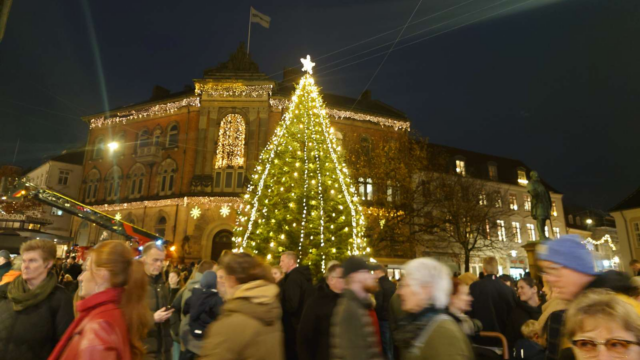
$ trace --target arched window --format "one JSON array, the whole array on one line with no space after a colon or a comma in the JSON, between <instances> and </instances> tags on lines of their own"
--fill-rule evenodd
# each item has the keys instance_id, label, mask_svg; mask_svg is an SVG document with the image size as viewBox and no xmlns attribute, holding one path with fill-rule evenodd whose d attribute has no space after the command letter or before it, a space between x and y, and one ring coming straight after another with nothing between
<instances>
[{"instance_id":1,"label":"arched window","mask_svg":"<svg viewBox=\"0 0 640 360\"><path fill-rule=\"evenodd\" d=\"M578 215L575 219L577 225L581 226L582 224L581 219Z\"/></svg>"},{"instance_id":2,"label":"arched window","mask_svg":"<svg viewBox=\"0 0 640 360\"><path fill-rule=\"evenodd\" d=\"M100 178L100 174L97 169L93 169L86 175L85 180L85 202L92 202L96 200Z\"/></svg>"},{"instance_id":3,"label":"arched window","mask_svg":"<svg viewBox=\"0 0 640 360\"><path fill-rule=\"evenodd\" d=\"M177 147L178 145L179 129L178 124L173 124L168 127L167 134L167 140L166 147Z\"/></svg>"},{"instance_id":4,"label":"arched window","mask_svg":"<svg viewBox=\"0 0 640 360\"><path fill-rule=\"evenodd\" d=\"M573 215L568 215L568 220L569 224L573 225L574 223L574 219Z\"/></svg>"},{"instance_id":5,"label":"arched window","mask_svg":"<svg viewBox=\"0 0 640 360\"><path fill-rule=\"evenodd\" d=\"M103 157L105 143L104 145L104 139L103 137L99 137L95 142L94 144L93 159L98 159Z\"/></svg>"},{"instance_id":6,"label":"arched window","mask_svg":"<svg viewBox=\"0 0 640 360\"><path fill-rule=\"evenodd\" d=\"M122 178L122 172L120 168L116 166L109 170L109 171L105 177L105 181L106 197L107 200L114 200L119 198L120 194L120 189Z\"/></svg>"},{"instance_id":7,"label":"arched window","mask_svg":"<svg viewBox=\"0 0 640 360\"><path fill-rule=\"evenodd\" d=\"M361 144L362 152L364 156L371 156L371 147L372 147L371 143L371 139L367 135L363 135L360 140Z\"/></svg>"},{"instance_id":8,"label":"arched window","mask_svg":"<svg viewBox=\"0 0 640 360\"><path fill-rule=\"evenodd\" d=\"M158 170L158 195L168 195L172 194L174 190L175 176L177 172L177 166L176 162L172 159L169 158L162 162Z\"/></svg>"},{"instance_id":9,"label":"arched window","mask_svg":"<svg viewBox=\"0 0 640 360\"><path fill-rule=\"evenodd\" d=\"M245 161L244 157L245 125L243 117L238 114L230 114L224 117L220 125L216 158L215 167L219 169L230 167L239 167L244 166Z\"/></svg>"},{"instance_id":10,"label":"arched window","mask_svg":"<svg viewBox=\"0 0 640 360\"><path fill-rule=\"evenodd\" d=\"M153 136L152 146L159 146L162 133L162 128L158 126L154 129Z\"/></svg>"},{"instance_id":11,"label":"arched window","mask_svg":"<svg viewBox=\"0 0 640 360\"><path fill-rule=\"evenodd\" d=\"M138 136L138 148L141 148L146 147L150 145L150 140L149 131L146 129L145 129L141 131Z\"/></svg>"},{"instance_id":12,"label":"arched window","mask_svg":"<svg viewBox=\"0 0 640 360\"><path fill-rule=\"evenodd\" d=\"M139 163L133 166L126 178L129 180L129 198L137 198L142 196L144 185L146 172L144 166Z\"/></svg>"},{"instance_id":13,"label":"arched window","mask_svg":"<svg viewBox=\"0 0 640 360\"><path fill-rule=\"evenodd\" d=\"M165 237L167 223L167 219L163 216L161 216L157 221L154 227L154 230L157 235L163 238Z\"/></svg>"},{"instance_id":14,"label":"arched window","mask_svg":"<svg viewBox=\"0 0 640 360\"><path fill-rule=\"evenodd\" d=\"M126 136L125 132L120 132L116 137L114 141L118 144L118 147L113 151L119 153L124 153L124 148L126 144Z\"/></svg>"}]
</instances>

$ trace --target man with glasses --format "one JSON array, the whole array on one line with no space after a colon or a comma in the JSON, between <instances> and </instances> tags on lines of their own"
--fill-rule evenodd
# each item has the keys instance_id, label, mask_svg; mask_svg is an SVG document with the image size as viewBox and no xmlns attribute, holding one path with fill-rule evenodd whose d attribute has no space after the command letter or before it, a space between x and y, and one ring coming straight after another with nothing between
<instances>
[{"instance_id":1,"label":"man with glasses","mask_svg":"<svg viewBox=\"0 0 640 360\"><path fill-rule=\"evenodd\" d=\"M581 238L576 235L566 235L554 240L543 241L536 249L538 262L544 281L553 289L553 298L571 302L587 289L605 288L627 296L632 289L629 277L617 271L610 271L600 274L595 271L593 258L591 253L582 242ZM546 360L567 359L575 359L569 344L562 344L564 323L564 316L565 310L559 310L550 314L544 328L547 336Z\"/></svg>"},{"instance_id":2,"label":"man with glasses","mask_svg":"<svg viewBox=\"0 0 640 360\"><path fill-rule=\"evenodd\" d=\"M330 360L330 334L331 318L335 307L345 286L345 282L343 278L343 267L339 264L333 264L327 270L325 276L327 281L319 286L316 293L307 303L301 319L297 337L298 343L298 353L300 360Z\"/></svg>"}]
</instances>

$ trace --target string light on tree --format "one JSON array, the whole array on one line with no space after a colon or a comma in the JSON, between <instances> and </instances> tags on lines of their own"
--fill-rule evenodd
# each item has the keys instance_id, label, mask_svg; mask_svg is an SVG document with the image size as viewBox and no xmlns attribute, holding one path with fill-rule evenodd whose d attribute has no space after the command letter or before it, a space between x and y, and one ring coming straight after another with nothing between
<instances>
[{"instance_id":1,"label":"string light on tree","mask_svg":"<svg viewBox=\"0 0 640 360\"><path fill-rule=\"evenodd\" d=\"M299 252L301 263L310 265L314 271L321 272L326 261L333 259L339 260L351 255L365 255L369 252L364 235L365 222L349 172L338 150L338 144L331 128L325 106L311 73L315 65L309 56L301 60L307 73L303 76L290 100L290 104L269 142L261 154L238 217L234 233L235 251L257 254L275 260L281 252L289 250Z\"/></svg>"}]
</instances>

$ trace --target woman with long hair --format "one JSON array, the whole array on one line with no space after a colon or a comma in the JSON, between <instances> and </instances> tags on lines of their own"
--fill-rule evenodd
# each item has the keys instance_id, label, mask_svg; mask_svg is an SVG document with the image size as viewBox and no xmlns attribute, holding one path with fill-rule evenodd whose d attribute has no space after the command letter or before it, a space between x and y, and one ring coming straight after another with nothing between
<instances>
[{"instance_id":1,"label":"woman with long hair","mask_svg":"<svg viewBox=\"0 0 640 360\"><path fill-rule=\"evenodd\" d=\"M78 279L80 283L79 295L84 299L77 303L78 316L69 327L49 358L51 360L103 359L133 360L141 360L145 352L142 342L150 325L146 300L147 280L143 264L135 259L132 251L124 242L112 240L99 243L89 254L82 273Z\"/></svg>"},{"instance_id":2,"label":"woman with long hair","mask_svg":"<svg viewBox=\"0 0 640 360\"><path fill-rule=\"evenodd\" d=\"M282 312L279 300L279 288L274 283L270 268L255 258L247 254L228 254L222 261L222 267L225 275L223 280L226 291L226 302L223 306L222 314L208 328L203 342L204 346L200 354L201 359L208 360L220 359L235 360L284 360L284 343L281 320Z\"/></svg>"}]
</instances>

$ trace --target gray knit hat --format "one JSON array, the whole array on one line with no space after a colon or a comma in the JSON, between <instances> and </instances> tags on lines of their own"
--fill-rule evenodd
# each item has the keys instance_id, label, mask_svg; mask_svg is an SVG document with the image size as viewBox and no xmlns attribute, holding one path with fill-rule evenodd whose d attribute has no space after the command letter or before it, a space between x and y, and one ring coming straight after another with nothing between
<instances>
[{"instance_id":1,"label":"gray knit hat","mask_svg":"<svg viewBox=\"0 0 640 360\"><path fill-rule=\"evenodd\" d=\"M10 253L6 250L0 250L0 257L5 258L5 259L10 261L11 259Z\"/></svg>"},{"instance_id":2,"label":"gray knit hat","mask_svg":"<svg viewBox=\"0 0 640 360\"><path fill-rule=\"evenodd\" d=\"M216 290L217 288L217 276L215 272L210 270L207 270L202 276L200 283L201 288L205 289L206 290Z\"/></svg>"}]
</instances>

